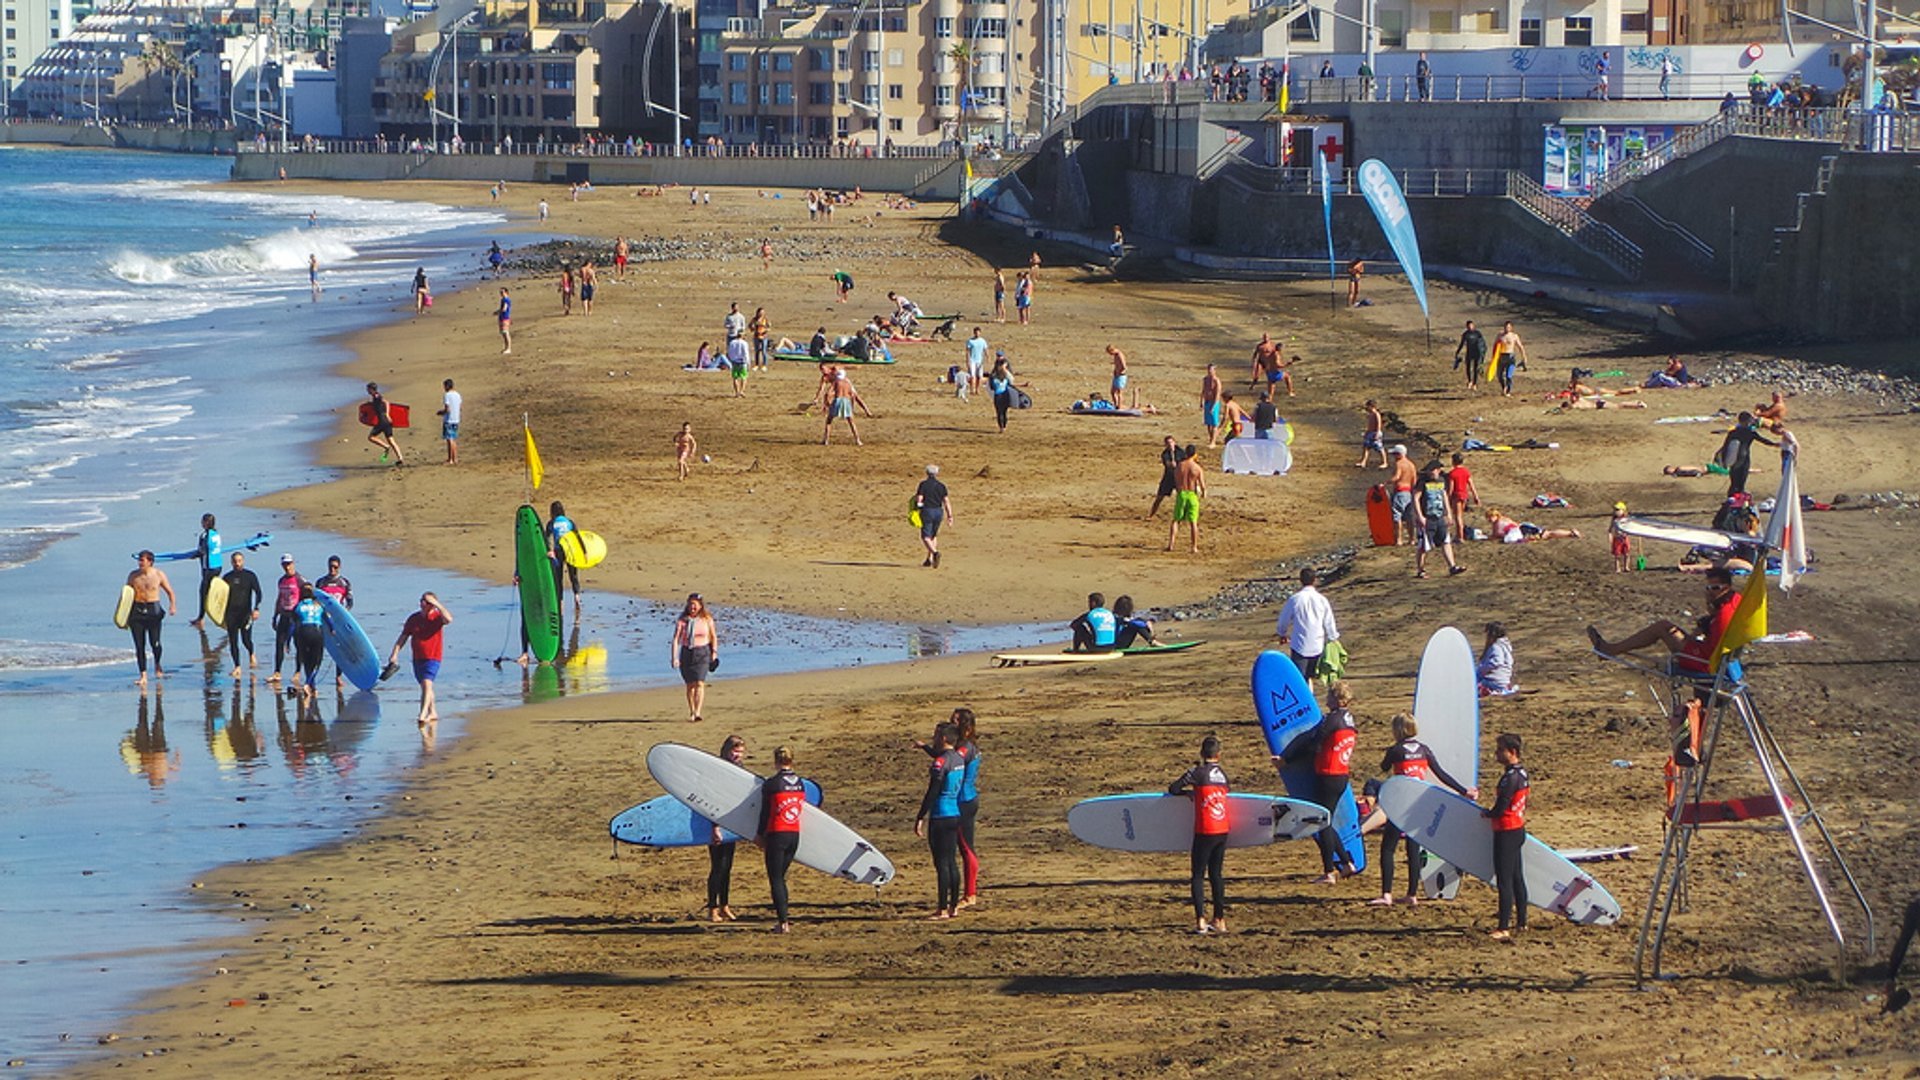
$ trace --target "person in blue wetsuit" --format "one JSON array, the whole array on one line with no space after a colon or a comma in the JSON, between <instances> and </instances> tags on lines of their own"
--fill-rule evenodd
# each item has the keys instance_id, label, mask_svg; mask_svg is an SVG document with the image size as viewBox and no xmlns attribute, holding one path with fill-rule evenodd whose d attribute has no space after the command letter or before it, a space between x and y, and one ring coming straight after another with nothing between
<instances>
[{"instance_id":1,"label":"person in blue wetsuit","mask_svg":"<svg viewBox=\"0 0 1920 1080\"><path fill-rule=\"evenodd\" d=\"M1431 783L1439 783L1470 799L1478 799L1478 789L1464 787L1441 767L1430 748L1416 738L1418 727L1417 719L1406 712L1395 716L1391 722L1395 742L1382 759L1381 771L1390 775L1409 776ZM1383 828L1379 851L1382 881L1382 895L1371 904L1390 907L1394 902L1394 849L1404 834L1390 820ZM1417 905L1423 852L1411 835L1405 835L1408 876L1407 905Z\"/></svg>"},{"instance_id":2,"label":"person in blue wetsuit","mask_svg":"<svg viewBox=\"0 0 1920 1080\"><path fill-rule=\"evenodd\" d=\"M957 914L962 888L959 855L961 817L959 804L966 770L966 761L958 749L959 731L952 723L942 723L937 727L928 750L933 755L928 782L915 823L915 834L928 839L937 878L937 904L931 918L935 920L951 919Z\"/></svg>"},{"instance_id":3,"label":"person in blue wetsuit","mask_svg":"<svg viewBox=\"0 0 1920 1080\"><path fill-rule=\"evenodd\" d=\"M318 671L324 657L324 630L326 622L324 609L314 597L314 586L304 582L301 586L300 599L292 611L296 665L296 682L305 702L312 703L317 700L316 680Z\"/></svg>"},{"instance_id":4,"label":"person in blue wetsuit","mask_svg":"<svg viewBox=\"0 0 1920 1080\"><path fill-rule=\"evenodd\" d=\"M960 817L959 853L963 882L960 907L965 908L977 903L978 874L980 865L976 847L975 830L979 804L978 787L980 753L975 743L976 719L972 709L960 707L952 711L949 720L956 730L958 742L955 747L965 762L958 802ZM916 740L913 745L937 760L940 754L935 744Z\"/></svg>"},{"instance_id":5,"label":"person in blue wetsuit","mask_svg":"<svg viewBox=\"0 0 1920 1080\"><path fill-rule=\"evenodd\" d=\"M561 538L577 528L566 514L562 503L556 499L550 505L550 518L547 527L549 554L552 561L555 581L556 600L563 600L566 592L565 582L571 583L576 611L581 605L581 588L578 568L566 561L561 544Z\"/></svg>"},{"instance_id":6,"label":"person in blue wetsuit","mask_svg":"<svg viewBox=\"0 0 1920 1080\"><path fill-rule=\"evenodd\" d=\"M1115 646L1117 631L1117 622L1113 612L1106 608L1104 594L1093 593L1088 596L1088 610L1074 619L1070 625L1073 635L1072 650L1077 651L1108 650Z\"/></svg>"},{"instance_id":7,"label":"person in blue wetsuit","mask_svg":"<svg viewBox=\"0 0 1920 1080\"><path fill-rule=\"evenodd\" d=\"M1160 644L1155 636L1151 620L1135 613L1134 601L1130 595L1122 595L1114 601L1113 615L1117 625L1115 647L1121 649L1131 648L1143 643L1149 646L1156 646Z\"/></svg>"},{"instance_id":8,"label":"person in blue wetsuit","mask_svg":"<svg viewBox=\"0 0 1920 1080\"><path fill-rule=\"evenodd\" d=\"M207 614L207 589L213 579L220 576L223 564L222 543L216 524L215 514L207 513L202 515L201 522L202 531L196 541L196 549L201 570L198 611L190 626L197 628L201 627Z\"/></svg>"},{"instance_id":9,"label":"person in blue wetsuit","mask_svg":"<svg viewBox=\"0 0 1920 1080\"><path fill-rule=\"evenodd\" d=\"M1229 780L1220 764L1220 742L1215 736L1206 736L1200 746L1200 763L1192 767L1168 788L1169 795L1190 795L1194 808L1194 829L1191 853L1191 893L1196 922L1195 933L1225 933L1224 855L1230 829L1228 810ZM1208 918L1206 886L1209 882L1211 886L1211 919Z\"/></svg>"}]
</instances>

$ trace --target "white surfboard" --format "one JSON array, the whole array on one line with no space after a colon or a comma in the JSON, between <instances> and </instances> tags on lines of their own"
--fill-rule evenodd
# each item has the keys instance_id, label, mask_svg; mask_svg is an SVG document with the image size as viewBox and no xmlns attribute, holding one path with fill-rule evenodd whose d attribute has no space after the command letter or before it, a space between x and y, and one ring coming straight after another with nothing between
<instances>
[{"instance_id":1,"label":"white surfboard","mask_svg":"<svg viewBox=\"0 0 1920 1080\"><path fill-rule=\"evenodd\" d=\"M1079 664L1102 662L1121 659L1123 654L1117 650L1106 652L998 653L993 658L999 667L1038 665Z\"/></svg>"},{"instance_id":2,"label":"white surfboard","mask_svg":"<svg viewBox=\"0 0 1920 1080\"><path fill-rule=\"evenodd\" d=\"M1475 658L1470 642L1459 629L1449 626L1436 630L1426 644L1417 673L1413 712L1419 727L1419 739L1431 748L1440 767L1467 788L1477 787L1480 750L1480 711ZM1438 856L1425 859L1421 874L1422 890L1429 899L1452 899L1458 894L1460 873Z\"/></svg>"},{"instance_id":3,"label":"white surfboard","mask_svg":"<svg viewBox=\"0 0 1920 1080\"><path fill-rule=\"evenodd\" d=\"M1189 851L1193 837L1194 809L1190 796L1143 793L1090 798L1074 805L1068 812L1068 825L1077 839L1098 847L1135 852ZM1228 847L1252 847L1311 836L1324 827L1329 816L1323 806L1284 797L1234 792L1228 796Z\"/></svg>"},{"instance_id":4,"label":"white surfboard","mask_svg":"<svg viewBox=\"0 0 1920 1080\"><path fill-rule=\"evenodd\" d=\"M678 744L660 743L648 750L647 762L650 773L666 792L709 820L742 837L753 837L759 829L762 778L740 767L701 750ZM803 805L797 863L853 882L878 886L888 883L896 873L893 864L870 843L817 806Z\"/></svg>"},{"instance_id":5,"label":"white surfboard","mask_svg":"<svg viewBox=\"0 0 1920 1080\"><path fill-rule=\"evenodd\" d=\"M1618 524L1619 531L1625 535L1651 540L1682 543L1714 550L1729 550L1737 544L1760 544L1760 537L1735 534L1706 527L1639 517L1627 517Z\"/></svg>"},{"instance_id":6,"label":"white surfboard","mask_svg":"<svg viewBox=\"0 0 1920 1080\"><path fill-rule=\"evenodd\" d=\"M1380 788L1380 805L1393 823L1423 846L1463 871L1491 884L1494 880L1492 823L1476 804L1442 788L1408 777L1389 777ZM1521 853L1528 903L1585 925L1610 925L1618 921L1622 911L1612 896L1591 876L1530 834Z\"/></svg>"}]
</instances>

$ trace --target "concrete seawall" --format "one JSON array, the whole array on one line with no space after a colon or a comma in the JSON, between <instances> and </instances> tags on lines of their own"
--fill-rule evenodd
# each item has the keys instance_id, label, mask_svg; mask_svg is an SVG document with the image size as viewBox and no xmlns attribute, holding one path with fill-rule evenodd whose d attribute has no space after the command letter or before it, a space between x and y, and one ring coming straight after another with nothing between
<instances>
[{"instance_id":1,"label":"concrete seawall","mask_svg":"<svg viewBox=\"0 0 1920 1080\"><path fill-rule=\"evenodd\" d=\"M107 126L74 123L0 122L0 144L55 146L104 149L127 149L163 152L232 154L235 147L235 133L201 128Z\"/></svg>"}]
</instances>

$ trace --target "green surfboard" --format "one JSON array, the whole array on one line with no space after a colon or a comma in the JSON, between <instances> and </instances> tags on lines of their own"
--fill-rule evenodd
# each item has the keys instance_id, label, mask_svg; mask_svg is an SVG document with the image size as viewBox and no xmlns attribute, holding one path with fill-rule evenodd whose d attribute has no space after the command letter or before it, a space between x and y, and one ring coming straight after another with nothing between
<instances>
[{"instance_id":1,"label":"green surfboard","mask_svg":"<svg viewBox=\"0 0 1920 1080\"><path fill-rule=\"evenodd\" d=\"M1178 642L1165 643L1158 645L1150 645L1134 646L1119 650L1124 655L1132 656L1151 655L1180 652L1205 644L1203 640L1190 640Z\"/></svg>"},{"instance_id":2,"label":"green surfboard","mask_svg":"<svg viewBox=\"0 0 1920 1080\"><path fill-rule=\"evenodd\" d=\"M551 561L548 556L544 532L538 512L529 504L518 509L515 532L516 570L518 574L523 623L531 652L536 659L544 663L554 662L560 650L562 633L560 608Z\"/></svg>"}]
</instances>

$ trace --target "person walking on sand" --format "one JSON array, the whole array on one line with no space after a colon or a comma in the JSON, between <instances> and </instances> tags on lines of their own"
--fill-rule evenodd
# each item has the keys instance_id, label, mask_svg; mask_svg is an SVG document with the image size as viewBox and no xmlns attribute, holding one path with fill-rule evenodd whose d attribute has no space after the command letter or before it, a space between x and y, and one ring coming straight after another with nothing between
<instances>
[{"instance_id":1,"label":"person walking on sand","mask_svg":"<svg viewBox=\"0 0 1920 1080\"><path fill-rule=\"evenodd\" d=\"M1015 301L1019 325L1030 325L1030 311L1032 302L1033 278L1031 271L1020 271L1017 277L1015 291Z\"/></svg>"},{"instance_id":2,"label":"person walking on sand","mask_svg":"<svg viewBox=\"0 0 1920 1080\"><path fill-rule=\"evenodd\" d=\"M1250 387L1259 386L1263 381L1270 391L1276 384L1285 386L1288 396L1294 396L1294 390L1280 344L1273 341L1269 333L1263 333L1261 340L1255 346L1252 353Z\"/></svg>"},{"instance_id":3,"label":"person walking on sand","mask_svg":"<svg viewBox=\"0 0 1920 1080\"><path fill-rule=\"evenodd\" d=\"M762 260L763 270L770 270L773 257L773 248L769 237L762 241L759 248L759 253Z\"/></svg>"},{"instance_id":4,"label":"person walking on sand","mask_svg":"<svg viewBox=\"0 0 1920 1080\"><path fill-rule=\"evenodd\" d=\"M1147 516L1150 519L1157 516L1157 512L1164 501L1173 495L1175 488L1175 469L1179 452L1176 437L1170 434L1164 437L1160 458L1162 466L1162 473Z\"/></svg>"},{"instance_id":5,"label":"person walking on sand","mask_svg":"<svg viewBox=\"0 0 1920 1080\"><path fill-rule=\"evenodd\" d=\"M443 656L443 630L453 622L452 614L431 591L420 596L419 610L409 615L390 652L386 672L389 676L397 667L399 648L410 640L413 675L422 689L417 724L424 729L438 721L435 684Z\"/></svg>"},{"instance_id":6,"label":"person walking on sand","mask_svg":"<svg viewBox=\"0 0 1920 1080\"><path fill-rule=\"evenodd\" d=\"M771 355L771 322L763 307L758 307L748 324L752 347L752 365L762 371L769 370Z\"/></svg>"},{"instance_id":7,"label":"person walking on sand","mask_svg":"<svg viewBox=\"0 0 1920 1080\"><path fill-rule=\"evenodd\" d=\"M1392 718L1391 726L1395 742L1384 755L1380 767L1381 772L1395 776L1408 776L1427 783L1443 785L1470 800L1478 800L1478 789L1463 786L1443 769L1430 748L1417 739L1418 721L1409 713L1399 713ZM1404 836L1407 872L1407 906L1417 906L1420 888L1423 851L1412 834L1405 834L1389 820L1382 830L1379 852L1382 886L1381 896L1369 903L1378 906L1392 906L1394 902L1395 849Z\"/></svg>"},{"instance_id":8,"label":"person walking on sand","mask_svg":"<svg viewBox=\"0 0 1920 1080\"><path fill-rule=\"evenodd\" d=\"M1447 491L1449 509L1456 538L1463 545L1467 540L1466 527L1467 509L1470 502L1477 506L1483 505L1471 472L1466 465L1464 453L1456 452L1452 455L1452 467L1447 474Z\"/></svg>"},{"instance_id":9,"label":"person walking on sand","mask_svg":"<svg viewBox=\"0 0 1920 1080\"><path fill-rule=\"evenodd\" d=\"M938 538L942 525L951 520L951 506L947 486L938 479L940 470L938 465L928 464L925 470L926 475L917 487L913 503L920 516L920 537L927 554L923 567L939 568L941 561Z\"/></svg>"},{"instance_id":10,"label":"person walking on sand","mask_svg":"<svg viewBox=\"0 0 1920 1080\"><path fill-rule=\"evenodd\" d=\"M313 302L319 302L322 291L319 278L319 266L316 254L310 254L308 268L311 297Z\"/></svg>"},{"instance_id":11,"label":"person walking on sand","mask_svg":"<svg viewBox=\"0 0 1920 1080\"><path fill-rule=\"evenodd\" d=\"M161 657L161 623L165 615L177 614L177 600L167 576L155 566L153 551L143 550L137 555L138 567L128 575L125 585L133 589L134 598L126 624L133 638L139 675L135 685L145 688L147 682L147 653L151 647L155 679L162 678ZM167 609L163 614L159 605L159 597L164 592L167 598Z\"/></svg>"},{"instance_id":12,"label":"person walking on sand","mask_svg":"<svg viewBox=\"0 0 1920 1080\"><path fill-rule=\"evenodd\" d=\"M845 368L833 365L832 382L826 391L831 395L823 430L822 445L829 445L832 423L837 419L845 419L856 446L863 446L854 419L855 406L870 419L874 417L854 387Z\"/></svg>"},{"instance_id":13,"label":"person walking on sand","mask_svg":"<svg viewBox=\"0 0 1920 1080\"><path fill-rule=\"evenodd\" d=\"M497 241L493 241L486 256L487 262L494 278L499 278L503 274L505 260L504 253Z\"/></svg>"},{"instance_id":14,"label":"person walking on sand","mask_svg":"<svg viewBox=\"0 0 1920 1080\"><path fill-rule=\"evenodd\" d=\"M706 905L710 922L732 921L737 918L730 906L730 883L737 839L728 839L730 834L719 825L710 823L710 831L707 843L709 862ZM729 763L743 767L746 745L742 736L733 733L723 740L718 756Z\"/></svg>"},{"instance_id":15,"label":"person walking on sand","mask_svg":"<svg viewBox=\"0 0 1920 1080\"><path fill-rule=\"evenodd\" d=\"M458 442L463 398L455 388L454 379L443 379L443 406L437 413L442 419L442 437L447 446L446 465L453 465L458 463Z\"/></svg>"},{"instance_id":16,"label":"person walking on sand","mask_svg":"<svg viewBox=\"0 0 1920 1080\"><path fill-rule=\"evenodd\" d=\"M1366 417L1362 443L1362 455L1355 467L1366 467L1373 451L1378 451L1381 456L1380 468L1384 469L1389 467L1384 439L1384 418L1374 399L1367 399L1363 406Z\"/></svg>"},{"instance_id":17,"label":"person walking on sand","mask_svg":"<svg viewBox=\"0 0 1920 1080\"><path fill-rule=\"evenodd\" d=\"M1360 287L1361 279L1364 273L1364 261L1357 258L1350 261L1347 267L1348 288L1347 293L1347 299L1350 308L1360 306Z\"/></svg>"},{"instance_id":18,"label":"person walking on sand","mask_svg":"<svg viewBox=\"0 0 1920 1080\"><path fill-rule=\"evenodd\" d=\"M678 670L685 686L689 722L702 722L709 674L717 668L719 659L716 624L700 593L694 593L689 596L675 625L670 648L672 666Z\"/></svg>"},{"instance_id":19,"label":"person walking on sand","mask_svg":"<svg viewBox=\"0 0 1920 1080\"><path fill-rule=\"evenodd\" d=\"M1123 397L1128 389L1129 377L1126 356L1117 346L1109 344L1104 348L1112 363L1112 370L1110 399L1116 409L1124 406ZM1139 402L1138 387L1132 390L1132 403L1134 408L1138 408Z\"/></svg>"},{"instance_id":20,"label":"person walking on sand","mask_svg":"<svg viewBox=\"0 0 1920 1080\"><path fill-rule=\"evenodd\" d=\"M1455 371L1460 370L1464 363L1466 371L1467 386L1470 390L1477 389L1486 358L1487 343L1482 333L1478 331L1473 320L1467 320L1462 334L1457 345L1453 365Z\"/></svg>"},{"instance_id":21,"label":"person walking on sand","mask_svg":"<svg viewBox=\"0 0 1920 1080\"><path fill-rule=\"evenodd\" d=\"M1005 323L1007 318L1005 305L1006 289L1006 284L1003 271L996 267L994 271L993 292L993 300L994 322L999 323Z\"/></svg>"},{"instance_id":22,"label":"person walking on sand","mask_svg":"<svg viewBox=\"0 0 1920 1080\"><path fill-rule=\"evenodd\" d=\"M781 746L776 749L774 757L777 772L762 783L761 814L756 840L762 848L776 920L773 932L785 934L792 930L788 916L789 897L786 879L788 871L797 853L805 804L805 783L794 770L795 757L791 747Z\"/></svg>"},{"instance_id":23,"label":"person walking on sand","mask_svg":"<svg viewBox=\"0 0 1920 1080\"><path fill-rule=\"evenodd\" d=\"M579 292L583 315L590 315L597 285L597 272L591 259L586 259L581 265L578 272Z\"/></svg>"},{"instance_id":24,"label":"person walking on sand","mask_svg":"<svg viewBox=\"0 0 1920 1080\"><path fill-rule=\"evenodd\" d=\"M1016 407L1018 394L1014 375L1004 351L996 351L995 363L986 381L993 400L999 433L1004 434L1007 429L1009 412Z\"/></svg>"},{"instance_id":25,"label":"person walking on sand","mask_svg":"<svg viewBox=\"0 0 1920 1080\"><path fill-rule=\"evenodd\" d=\"M228 602L222 624L227 631L229 652L233 665L231 677L238 681L243 671L240 655L243 648L247 655L247 668L257 667L252 631L264 593L256 575L245 567L245 552L235 551L229 555L230 571L223 576L228 586Z\"/></svg>"},{"instance_id":26,"label":"person walking on sand","mask_svg":"<svg viewBox=\"0 0 1920 1080\"><path fill-rule=\"evenodd\" d=\"M931 920L947 920L957 915L962 893L962 879L959 856L960 816L959 804L967 763L957 749L958 731L952 723L941 723L936 728L928 752L933 756L928 781L915 822L915 836L927 838L936 873L937 901Z\"/></svg>"},{"instance_id":27,"label":"person walking on sand","mask_svg":"<svg viewBox=\"0 0 1920 1080\"><path fill-rule=\"evenodd\" d=\"M424 313L431 304L431 299L428 276L423 266L416 268L416 273L413 279L412 290L416 305L416 315Z\"/></svg>"},{"instance_id":28,"label":"person walking on sand","mask_svg":"<svg viewBox=\"0 0 1920 1080\"><path fill-rule=\"evenodd\" d=\"M1219 432L1222 423L1221 400L1223 385L1217 373L1215 364L1209 362L1201 384L1200 395L1204 423L1207 433L1209 450L1219 446Z\"/></svg>"},{"instance_id":29,"label":"person walking on sand","mask_svg":"<svg viewBox=\"0 0 1920 1080\"><path fill-rule=\"evenodd\" d=\"M1186 771L1168 787L1168 795L1189 795L1194 807L1193 839L1190 852L1191 894L1197 934L1222 933L1226 931L1225 912L1224 859L1230 828L1228 813L1230 782L1220 763L1220 741L1210 734L1200 744L1200 762ZM1208 916L1206 887L1211 884L1211 920Z\"/></svg>"},{"instance_id":30,"label":"person walking on sand","mask_svg":"<svg viewBox=\"0 0 1920 1080\"><path fill-rule=\"evenodd\" d=\"M341 573L342 563L340 556L332 554L327 561L327 572L313 582L316 593L325 593L331 595L350 612L354 605L351 582ZM344 684L344 677L336 661L336 688Z\"/></svg>"},{"instance_id":31,"label":"person walking on sand","mask_svg":"<svg viewBox=\"0 0 1920 1080\"><path fill-rule=\"evenodd\" d=\"M1526 350L1522 340L1515 330L1512 321L1503 323L1503 331L1496 339L1494 349L1498 357L1497 377L1504 396L1512 396L1513 378L1516 367L1520 370L1526 370Z\"/></svg>"},{"instance_id":32,"label":"person walking on sand","mask_svg":"<svg viewBox=\"0 0 1920 1080\"><path fill-rule=\"evenodd\" d=\"M550 208L547 200L544 197L537 202L538 221L545 223L549 218L550 214Z\"/></svg>"},{"instance_id":33,"label":"person walking on sand","mask_svg":"<svg viewBox=\"0 0 1920 1080\"><path fill-rule=\"evenodd\" d=\"M389 405L375 383L369 382L366 387L374 421L367 438L368 442L383 450L381 464L387 463L390 457L398 468L406 465L404 456L397 444L394 434L394 426Z\"/></svg>"},{"instance_id":34,"label":"person walking on sand","mask_svg":"<svg viewBox=\"0 0 1920 1080\"><path fill-rule=\"evenodd\" d=\"M1340 635L1330 601L1316 588L1320 577L1314 568L1303 568L1299 575L1300 588L1284 602L1276 619L1275 634L1287 647L1290 659L1306 679L1312 680L1328 643L1339 639Z\"/></svg>"},{"instance_id":35,"label":"person walking on sand","mask_svg":"<svg viewBox=\"0 0 1920 1080\"><path fill-rule=\"evenodd\" d=\"M743 337L733 337L726 342L725 354L731 378L732 396L739 398L745 396L744 389L751 367L751 355L747 339Z\"/></svg>"},{"instance_id":36,"label":"person walking on sand","mask_svg":"<svg viewBox=\"0 0 1920 1080\"><path fill-rule=\"evenodd\" d=\"M1464 573L1466 568L1457 562L1454 555L1448 510L1448 496L1444 473L1438 462L1433 462L1421 477L1412 507L1415 536L1415 578L1427 578L1425 563L1428 552L1437 549L1441 552L1452 576Z\"/></svg>"},{"instance_id":37,"label":"person walking on sand","mask_svg":"<svg viewBox=\"0 0 1920 1080\"><path fill-rule=\"evenodd\" d=\"M1494 862L1498 895L1497 928L1489 935L1496 941L1511 941L1513 933L1526 930L1528 897L1522 859L1527 834L1525 824L1530 791L1530 776L1521 764L1522 740L1518 734L1503 733L1496 739L1496 760L1504 767L1493 806L1481 813L1492 821Z\"/></svg>"},{"instance_id":38,"label":"person walking on sand","mask_svg":"<svg viewBox=\"0 0 1920 1080\"><path fill-rule=\"evenodd\" d=\"M1295 738L1284 754L1272 757L1277 772L1296 762L1311 759L1315 778L1315 800L1330 814L1328 825L1315 835L1322 861L1323 876L1315 883L1330 885L1359 872L1352 858L1342 845L1332 816L1342 794L1350 788L1350 761L1357 742L1357 732L1350 708L1354 697L1345 682L1334 682L1327 691L1328 708L1315 732Z\"/></svg>"},{"instance_id":39,"label":"person walking on sand","mask_svg":"<svg viewBox=\"0 0 1920 1080\"><path fill-rule=\"evenodd\" d=\"M1392 509L1396 524L1396 544L1416 541L1420 535L1416 516L1415 495L1419 482L1419 471L1409 460L1406 447L1402 444L1396 444L1387 450L1391 473L1388 481Z\"/></svg>"},{"instance_id":40,"label":"person walking on sand","mask_svg":"<svg viewBox=\"0 0 1920 1080\"><path fill-rule=\"evenodd\" d=\"M613 259L616 281L624 282L626 270L630 260L631 249L627 240L622 236L617 236L613 247Z\"/></svg>"},{"instance_id":41,"label":"person walking on sand","mask_svg":"<svg viewBox=\"0 0 1920 1080\"><path fill-rule=\"evenodd\" d=\"M689 478L691 462L699 447L689 421L683 423L673 441L679 480L684 481Z\"/></svg>"},{"instance_id":42,"label":"person walking on sand","mask_svg":"<svg viewBox=\"0 0 1920 1080\"><path fill-rule=\"evenodd\" d=\"M1179 527L1184 522L1189 527L1189 553L1198 553L1199 522L1201 501L1206 492L1204 473L1197 459L1197 448L1190 443L1182 452L1175 468L1175 500L1166 551L1172 552Z\"/></svg>"},{"instance_id":43,"label":"person walking on sand","mask_svg":"<svg viewBox=\"0 0 1920 1080\"><path fill-rule=\"evenodd\" d=\"M277 688L281 681L281 670L287 653L293 644L294 632L292 612L307 581L298 574L293 556L284 552L280 560L282 574L276 583L276 598L272 621L275 638L274 669L267 682Z\"/></svg>"},{"instance_id":44,"label":"person walking on sand","mask_svg":"<svg viewBox=\"0 0 1920 1080\"><path fill-rule=\"evenodd\" d=\"M508 288L503 286L500 290L496 314L498 329L503 345L502 355L512 354L511 318L512 314L512 300Z\"/></svg>"},{"instance_id":45,"label":"person walking on sand","mask_svg":"<svg viewBox=\"0 0 1920 1080\"><path fill-rule=\"evenodd\" d=\"M563 263L560 268L560 277L558 281L557 288L562 306L563 315L571 315L575 291L575 281L571 265Z\"/></svg>"},{"instance_id":46,"label":"person walking on sand","mask_svg":"<svg viewBox=\"0 0 1920 1080\"><path fill-rule=\"evenodd\" d=\"M981 328L975 326L971 336L964 342L966 373L965 387L968 394L977 394L982 382L989 341L985 338Z\"/></svg>"}]
</instances>

